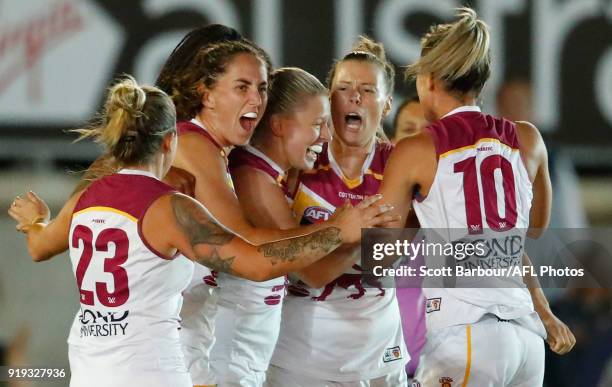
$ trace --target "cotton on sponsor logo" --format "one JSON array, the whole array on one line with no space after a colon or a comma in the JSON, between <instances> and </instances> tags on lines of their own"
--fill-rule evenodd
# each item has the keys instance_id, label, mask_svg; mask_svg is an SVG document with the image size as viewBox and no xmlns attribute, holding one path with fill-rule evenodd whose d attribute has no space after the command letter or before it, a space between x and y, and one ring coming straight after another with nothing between
<instances>
[{"instance_id":1,"label":"cotton on sponsor logo","mask_svg":"<svg viewBox=\"0 0 612 387\"><path fill-rule=\"evenodd\" d=\"M305 214L302 216L312 223L317 223L323 221L327 221L331 215L331 212L325 208L317 206L309 207L303 212Z\"/></svg>"},{"instance_id":2,"label":"cotton on sponsor logo","mask_svg":"<svg viewBox=\"0 0 612 387\"><path fill-rule=\"evenodd\" d=\"M355 194L348 192L338 192L338 196L343 199L358 200L360 201L364 199L364 196L359 194Z\"/></svg>"},{"instance_id":3,"label":"cotton on sponsor logo","mask_svg":"<svg viewBox=\"0 0 612 387\"><path fill-rule=\"evenodd\" d=\"M0 32L0 95L9 86L23 73L33 71L28 80L28 95L30 99L39 100L41 95L40 69L34 66L42 60L44 54L54 46L68 39L83 28L83 19L75 5L70 2L63 2L50 7L46 12L24 18L14 25L5 24Z\"/></svg>"}]
</instances>

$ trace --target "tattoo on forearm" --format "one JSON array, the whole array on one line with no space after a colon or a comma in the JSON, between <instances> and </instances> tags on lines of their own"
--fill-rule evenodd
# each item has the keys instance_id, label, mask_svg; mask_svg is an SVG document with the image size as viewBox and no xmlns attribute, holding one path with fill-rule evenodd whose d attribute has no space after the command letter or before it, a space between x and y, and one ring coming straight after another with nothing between
<instances>
[{"instance_id":1,"label":"tattoo on forearm","mask_svg":"<svg viewBox=\"0 0 612 387\"><path fill-rule=\"evenodd\" d=\"M328 253L341 244L340 233L340 229L332 226L305 236L265 244L259 247L258 251L263 253L265 257L272 257L272 264L276 264L280 262L293 261L314 254Z\"/></svg>"},{"instance_id":2,"label":"tattoo on forearm","mask_svg":"<svg viewBox=\"0 0 612 387\"><path fill-rule=\"evenodd\" d=\"M234 256L223 258L219 255L216 249L213 249L211 256L202 256L198 255L198 261L213 270L218 272L235 273L232 269L232 265L236 257Z\"/></svg>"},{"instance_id":3,"label":"tattoo on forearm","mask_svg":"<svg viewBox=\"0 0 612 387\"><path fill-rule=\"evenodd\" d=\"M205 244L215 246L221 246L230 242L234 237L234 235L226 231L217 224L192 200L179 195L172 195L171 202L176 221L187 236L196 256L197 261L215 271L232 273L232 265L236 257L234 256L224 258L219 255L217 248L213 248L210 255L199 254L196 248L197 244Z\"/></svg>"},{"instance_id":4,"label":"tattoo on forearm","mask_svg":"<svg viewBox=\"0 0 612 387\"><path fill-rule=\"evenodd\" d=\"M192 200L180 195L172 195L171 202L176 220L181 227L189 237L192 246L199 244L224 245L233 239L234 235L226 231L217 224Z\"/></svg>"}]
</instances>

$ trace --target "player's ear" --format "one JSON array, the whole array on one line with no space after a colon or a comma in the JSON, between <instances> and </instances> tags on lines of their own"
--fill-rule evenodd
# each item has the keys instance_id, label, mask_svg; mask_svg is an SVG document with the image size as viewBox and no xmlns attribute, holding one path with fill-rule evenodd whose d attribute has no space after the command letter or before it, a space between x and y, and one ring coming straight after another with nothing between
<instances>
[{"instance_id":1,"label":"player's ear","mask_svg":"<svg viewBox=\"0 0 612 387\"><path fill-rule=\"evenodd\" d=\"M207 108L214 109L216 106L216 100L212 94L210 89L207 87L202 83L200 83L197 88L198 95L200 95L202 106L206 106Z\"/></svg>"},{"instance_id":2,"label":"player's ear","mask_svg":"<svg viewBox=\"0 0 612 387\"><path fill-rule=\"evenodd\" d=\"M165 154L171 151L173 147L173 144L175 140L177 135L175 131L172 132L165 135L162 141L161 148L162 152Z\"/></svg>"},{"instance_id":3,"label":"player's ear","mask_svg":"<svg viewBox=\"0 0 612 387\"><path fill-rule=\"evenodd\" d=\"M439 82L441 82L433 76L433 73L428 73L427 77L426 78L426 82L427 90L431 91L429 92L433 91L441 86Z\"/></svg>"}]
</instances>

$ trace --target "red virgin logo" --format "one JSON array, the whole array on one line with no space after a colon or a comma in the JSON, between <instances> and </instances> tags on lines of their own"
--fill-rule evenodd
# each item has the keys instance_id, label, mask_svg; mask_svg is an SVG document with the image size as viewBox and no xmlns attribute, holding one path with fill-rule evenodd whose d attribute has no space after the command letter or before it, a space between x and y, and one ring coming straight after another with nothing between
<instances>
[{"instance_id":1,"label":"red virgin logo","mask_svg":"<svg viewBox=\"0 0 612 387\"><path fill-rule=\"evenodd\" d=\"M0 29L0 95L23 73L29 73L28 82L28 96L30 100L40 101L42 93L40 88L42 75L38 66L36 66L50 49L73 36L78 31L83 29L83 19L74 3L70 2L61 2L51 6L44 12L34 15L25 16L18 22L13 25L2 23L4 27Z\"/></svg>"}]
</instances>

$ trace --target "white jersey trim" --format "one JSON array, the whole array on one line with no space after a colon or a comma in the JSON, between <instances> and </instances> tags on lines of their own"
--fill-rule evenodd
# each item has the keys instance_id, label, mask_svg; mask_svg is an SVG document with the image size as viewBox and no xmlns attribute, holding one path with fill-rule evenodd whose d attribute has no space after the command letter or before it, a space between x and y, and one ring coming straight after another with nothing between
<instances>
[{"instance_id":1,"label":"white jersey trim","mask_svg":"<svg viewBox=\"0 0 612 387\"><path fill-rule=\"evenodd\" d=\"M475 105L465 105L454 109L447 113L442 117L440 118L442 119L455 114L465 112L481 112L481 110L479 106Z\"/></svg>"},{"instance_id":2,"label":"white jersey trim","mask_svg":"<svg viewBox=\"0 0 612 387\"><path fill-rule=\"evenodd\" d=\"M210 133L206 128L202 122L200 122L197 118L193 118L189 121L192 123L196 125L206 132L210 134Z\"/></svg>"},{"instance_id":3,"label":"white jersey trim","mask_svg":"<svg viewBox=\"0 0 612 387\"><path fill-rule=\"evenodd\" d=\"M123 168L125 169L122 169L117 172L118 174L133 175L138 175L147 176L155 179L159 181L161 180L151 172L149 171L133 169Z\"/></svg>"}]
</instances>

